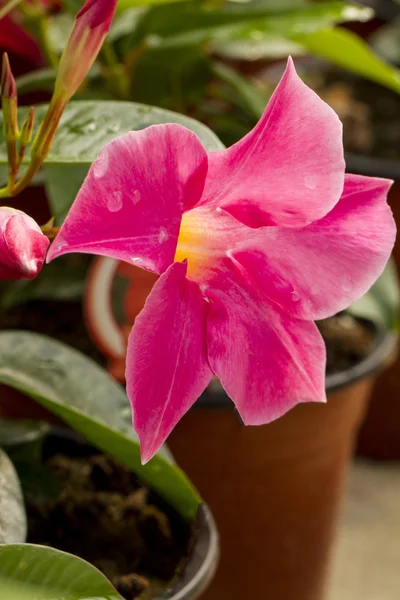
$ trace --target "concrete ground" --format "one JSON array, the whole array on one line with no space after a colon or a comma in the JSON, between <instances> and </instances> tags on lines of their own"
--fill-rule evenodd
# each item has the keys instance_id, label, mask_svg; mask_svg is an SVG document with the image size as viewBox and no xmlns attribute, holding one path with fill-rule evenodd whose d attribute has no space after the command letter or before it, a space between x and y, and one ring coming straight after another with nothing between
<instances>
[{"instance_id":1,"label":"concrete ground","mask_svg":"<svg viewBox=\"0 0 400 600\"><path fill-rule=\"evenodd\" d=\"M351 469L343 509L339 537L335 551L333 569L329 591L328 600L400 600L400 464L380 463L356 461Z\"/></svg>"}]
</instances>

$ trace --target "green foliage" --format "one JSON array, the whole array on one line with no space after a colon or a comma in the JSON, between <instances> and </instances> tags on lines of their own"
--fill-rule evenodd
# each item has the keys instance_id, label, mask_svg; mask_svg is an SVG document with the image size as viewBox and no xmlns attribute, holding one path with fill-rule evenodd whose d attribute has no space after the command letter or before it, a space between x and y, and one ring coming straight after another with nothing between
<instances>
[{"instance_id":1,"label":"green foliage","mask_svg":"<svg viewBox=\"0 0 400 600\"><path fill-rule=\"evenodd\" d=\"M2 544L24 542L26 537L27 527L24 504L20 484L16 473L12 463L6 454L0 449L0 549Z\"/></svg>"},{"instance_id":2,"label":"green foliage","mask_svg":"<svg viewBox=\"0 0 400 600\"><path fill-rule=\"evenodd\" d=\"M396 69L383 62L379 57L372 52L368 45L352 32L342 28L337 28L318 31L305 35L296 35L292 37L293 40L300 43L309 51L325 58L338 65L394 90L400 93L400 72Z\"/></svg>"},{"instance_id":3,"label":"green foliage","mask_svg":"<svg viewBox=\"0 0 400 600\"><path fill-rule=\"evenodd\" d=\"M89 358L61 343L41 335L29 332L3 331L0 335L0 382L10 386L30 396L63 420L101 450L119 460L122 464L136 473L141 480L157 491L188 520L194 520L200 501L199 496L182 471L171 462L170 456L165 449L144 466L141 464L138 439L132 428L129 402L123 389L102 369Z\"/></svg>"},{"instance_id":4,"label":"green foliage","mask_svg":"<svg viewBox=\"0 0 400 600\"><path fill-rule=\"evenodd\" d=\"M78 557L48 547L29 544L7 544L0 547L0 597L5 600L123 600L104 575L93 566Z\"/></svg>"},{"instance_id":5,"label":"green foliage","mask_svg":"<svg viewBox=\"0 0 400 600\"><path fill-rule=\"evenodd\" d=\"M400 292L399 281L397 271L393 260L390 260L384 272L367 294L349 308L348 311L355 316L368 319L379 325L383 325L389 329L395 329L399 327L400 307Z\"/></svg>"}]
</instances>

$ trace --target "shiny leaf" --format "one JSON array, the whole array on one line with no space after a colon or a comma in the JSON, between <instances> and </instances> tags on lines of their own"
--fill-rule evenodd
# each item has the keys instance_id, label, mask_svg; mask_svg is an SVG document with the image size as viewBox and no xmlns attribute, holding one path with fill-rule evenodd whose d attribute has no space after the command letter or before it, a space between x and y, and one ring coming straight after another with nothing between
<instances>
[{"instance_id":1,"label":"shiny leaf","mask_svg":"<svg viewBox=\"0 0 400 600\"><path fill-rule=\"evenodd\" d=\"M131 424L131 410L125 392L105 371L87 357L67 346L50 338L29 332L3 331L0 335L0 382L10 386L30 396L67 423L101 450L110 455L135 472L139 478L158 492L187 519L194 519L201 499L182 471L171 462L165 448L162 455L159 454L145 466L141 466L138 440Z\"/></svg>"}]
</instances>

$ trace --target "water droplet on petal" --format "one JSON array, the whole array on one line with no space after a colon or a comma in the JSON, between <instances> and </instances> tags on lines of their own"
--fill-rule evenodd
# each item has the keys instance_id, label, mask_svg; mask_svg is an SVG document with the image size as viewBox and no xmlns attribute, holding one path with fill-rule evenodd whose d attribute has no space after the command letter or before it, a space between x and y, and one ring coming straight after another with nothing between
<instances>
[{"instance_id":1,"label":"water droplet on petal","mask_svg":"<svg viewBox=\"0 0 400 600\"><path fill-rule=\"evenodd\" d=\"M293 290L291 294L293 303L294 302L298 302L300 299L300 294L295 290Z\"/></svg>"},{"instance_id":2,"label":"water droplet on petal","mask_svg":"<svg viewBox=\"0 0 400 600\"><path fill-rule=\"evenodd\" d=\"M133 257L132 260L135 265L136 265L140 264L141 260L139 257Z\"/></svg>"},{"instance_id":3,"label":"water droplet on petal","mask_svg":"<svg viewBox=\"0 0 400 600\"><path fill-rule=\"evenodd\" d=\"M120 191L116 191L112 193L111 193L107 200L107 207L110 212L117 212L122 209L123 201L122 192Z\"/></svg>"},{"instance_id":4,"label":"water droplet on petal","mask_svg":"<svg viewBox=\"0 0 400 600\"><path fill-rule=\"evenodd\" d=\"M109 163L108 152L104 149L101 153L97 159L93 164L93 171L95 178L99 179L105 176L108 170Z\"/></svg>"},{"instance_id":5,"label":"water droplet on petal","mask_svg":"<svg viewBox=\"0 0 400 600\"><path fill-rule=\"evenodd\" d=\"M139 202L141 198L141 194L139 190L138 189L134 189L132 193L132 203L135 205Z\"/></svg>"},{"instance_id":6,"label":"water droplet on petal","mask_svg":"<svg viewBox=\"0 0 400 600\"><path fill-rule=\"evenodd\" d=\"M158 240L158 241L160 244L164 242L168 239L169 236L167 231L163 228L161 228L159 233Z\"/></svg>"},{"instance_id":7,"label":"water droplet on petal","mask_svg":"<svg viewBox=\"0 0 400 600\"><path fill-rule=\"evenodd\" d=\"M317 184L317 180L315 175L311 174L307 175L305 175L304 180L304 184L306 188L314 190L316 188Z\"/></svg>"},{"instance_id":8,"label":"water droplet on petal","mask_svg":"<svg viewBox=\"0 0 400 600\"><path fill-rule=\"evenodd\" d=\"M67 247L68 249L68 244L67 242L63 242L58 246L58 250L61 251L66 249Z\"/></svg>"}]
</instances>

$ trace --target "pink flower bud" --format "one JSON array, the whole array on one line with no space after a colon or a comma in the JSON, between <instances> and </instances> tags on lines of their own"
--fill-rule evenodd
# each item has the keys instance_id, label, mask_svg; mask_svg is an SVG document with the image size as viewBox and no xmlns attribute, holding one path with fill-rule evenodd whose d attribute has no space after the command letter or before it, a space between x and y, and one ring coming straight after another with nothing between
<instances>
[{"instance_id":1,"label":"pink flower bud","mask_svg":"<svg viewBox=\"0 0 400 600\"><path fill-rule=\"evenodd\" d=\"M75 24L68 41L67 46L61 58L56 84L55 96L60 96L67 101L76 92L92 65L98 54L111 25L116 6L118 0L88 0L76 17Z\"/></svg>"},{"instance_id":2,"label":"pink flower bud","mask_svg":"<svg viewBox=\"0 0 400 600\"><path fill-rule=\"evenodd\" d=\"M48 247L50 243L48 239L42 232L38 224L30 217L21 211L8 207L0 207L0 279L5 280L16 280L25 278L32 279L39 273L43 265Z\"/></svg>"}]
</instances>

